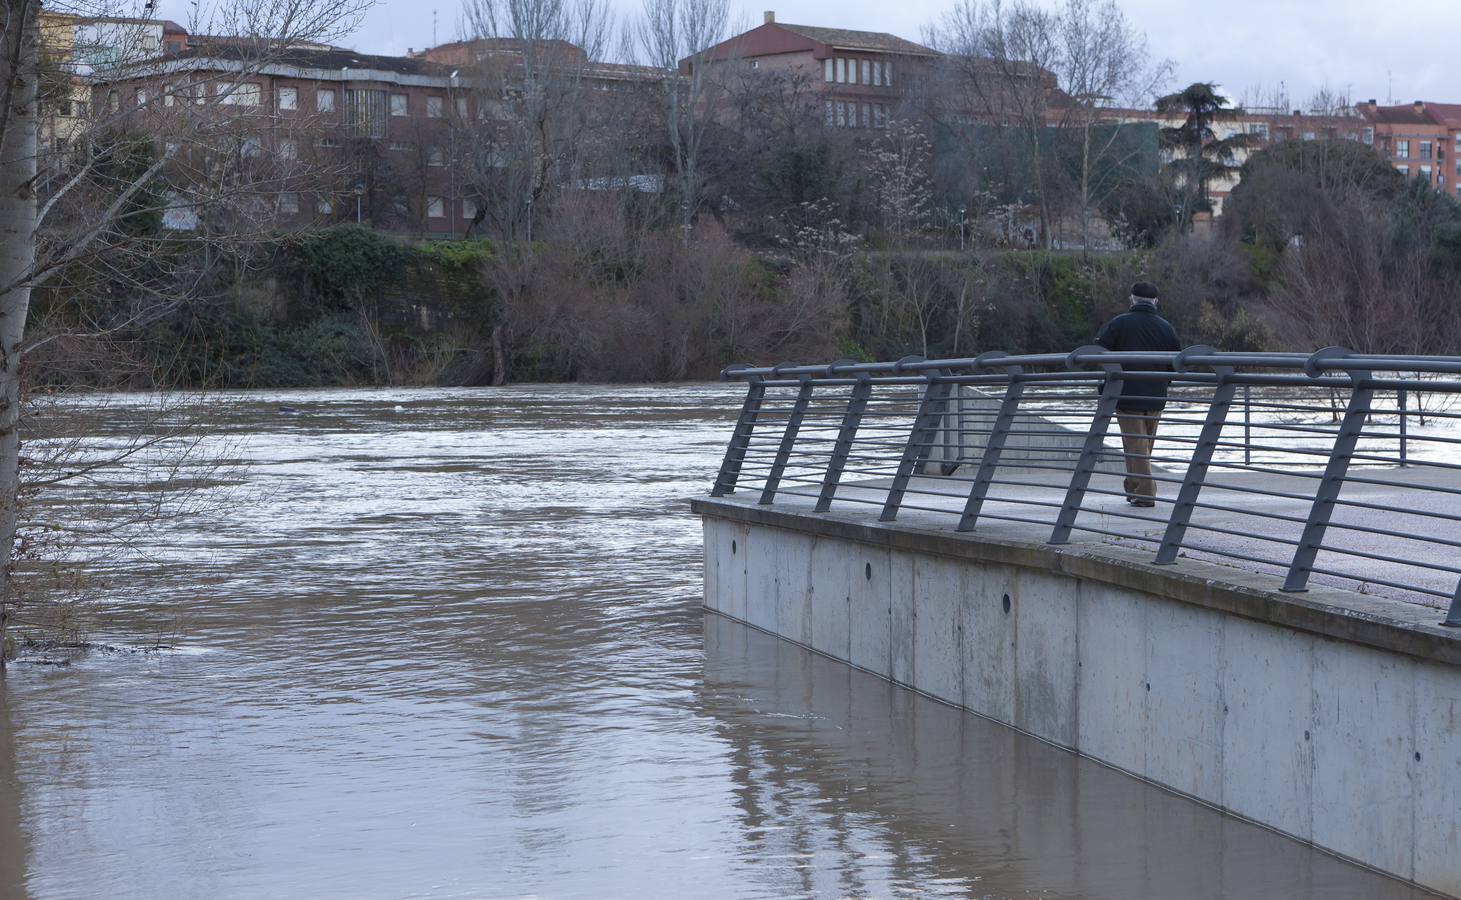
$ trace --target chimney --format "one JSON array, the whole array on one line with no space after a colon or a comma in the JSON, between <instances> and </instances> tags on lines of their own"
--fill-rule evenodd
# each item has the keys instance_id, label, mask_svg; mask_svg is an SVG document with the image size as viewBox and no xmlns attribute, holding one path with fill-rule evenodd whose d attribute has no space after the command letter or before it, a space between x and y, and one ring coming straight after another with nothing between
<instances>
[{"instance_id":1,"label":"chimney","mask_svg":"<svg viewBox=\"0 0 1461 900\"><path fill-rule=\"evenodd\" d=\"M1413 104L1414 109L1418 112L1423 112L1425 109L1425 105L1424 101L1416 100Z\"/></svg>"},{"instance_id":2,"label":"chimney","mask_svg":"<svg viewBox=\"0 0 1461 900\"><path fill-rule=\"evenodd\" d=\"M771 10L763 12L764 24L775 24L775 12Z\"/></svg>"}]
</instances>

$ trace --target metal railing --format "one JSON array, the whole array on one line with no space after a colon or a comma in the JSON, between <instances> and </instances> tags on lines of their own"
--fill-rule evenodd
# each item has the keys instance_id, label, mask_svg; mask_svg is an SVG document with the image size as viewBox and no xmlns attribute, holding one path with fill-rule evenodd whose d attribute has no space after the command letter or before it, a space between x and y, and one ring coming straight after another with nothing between
<instances>
[{"instance_id":1,"label":"metal railing","mask_svg":"<svg viewBox=\"0 0 1461 900\"><path fill-rule=\"evenodd\" d=\"M1196 346L1177 353L1120 353L1085 346L1067 355L987 353L975 358L729 367L722 377L747 382L747 393L711 494L718 497L752 485L761 504L796 503L824 513L835 503L877 508L881 522L909 511L967 532L993 521L1059 545L1075 535L1150 550L1158 566L1189 556L1274 576L1283 591L1304 592L1315 575L1323 583L1447 610L1443 625L1461 626L1461 357L1378 356L1331 348L1312 353L1227 353ZM1152 380L1165 383L1169 395L1159 412L1118 411L1124 384ZM1127 506L1126 462L1139 457L1151 462L1155 507ZM1156 423L1155 442L1126 452L1142 421Z\"/></svg>"}]
</instances>

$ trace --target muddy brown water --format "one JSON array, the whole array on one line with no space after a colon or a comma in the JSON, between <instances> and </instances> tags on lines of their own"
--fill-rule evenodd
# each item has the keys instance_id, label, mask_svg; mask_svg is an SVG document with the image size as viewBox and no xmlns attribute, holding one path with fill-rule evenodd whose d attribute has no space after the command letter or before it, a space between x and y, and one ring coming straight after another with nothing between
<instances>
[{"instance_id":1,"label":"muddy brown water","mask_svg":"<svg viewBox=\"0 0 1461 900\"><path fill-rule=\"evenodd\" d=\"M143 555L94 562L102 590L87 613L91 637L135 648L161 634L175 649L153 653L93 653L64 666L14 665L0 688L0 897L718 897L1401 898L1421 895L1403 885L700 610L700 532L684 501L710 483L740 391L709 385L664 387L523 387L492 391L295 392L227 395L213 401L214 441L239 457L246 488L211 518L166 522L143 541ZM98 439L113 440L130 398L95 411ZM75 504L135 494L136 482L91 488Z\"/></svg>"}]
</instances>

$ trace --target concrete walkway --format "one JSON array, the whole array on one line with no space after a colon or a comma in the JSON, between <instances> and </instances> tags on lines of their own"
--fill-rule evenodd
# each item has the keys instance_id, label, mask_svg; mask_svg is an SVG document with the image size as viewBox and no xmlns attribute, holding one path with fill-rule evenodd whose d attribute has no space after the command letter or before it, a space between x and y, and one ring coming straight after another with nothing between
<instances>
[{"instance_id":1,"label":"concrete walkway","mask_svg":"<svg viewBox=\"0 0 1461 900\"><path fill-rule=\"evenodd\" d=\"M1317 471L1303 474L1213 472L1198 502L1228 509L1197 508L1181 555L1274 577L1274 590L1281 583L1294 547L1303 530L1312 497L1319 481ZM1339 505L1325 538L1324 546L1461 569L1461 549L1417 537L1461 542L1461 525L1423 515L1427 512L1452 514L1461 509L1461 492L1461 471L1415 466L1407 468L1354 468L1349 474L1385 484L1346 483L1339 499L1383 506L1380 510ZM1159 485L1160 498L1155 508L1133 508L1123 500L1121 476L1099 473L1092 477L1071 547L1122 547L1155 555L1178 487L1174 482ZM1000 469L976 528L981 536L1033 542L1047 542L1070 476L1065 472ZM1334 587L1392 601L1444 610L1461 577L1457 573L1327 551L1320 551L1316 565L1351 577L1314 572L1310 584ZM954 530L975 470L967 465L949 477L928 476L912 479L897 522L915 527ZM839 517L877 522L890 479L844 481L831 508ZM815 501L817 484L786 481L774 508L809 510ZM1382 581L1441 592L1443 597L1386 585ZM757 492L742 490L734 496L740 502L756 503ZM1382 535L1337 526L1353 525L1390 532Z\"/></svg>"}]
</instances>

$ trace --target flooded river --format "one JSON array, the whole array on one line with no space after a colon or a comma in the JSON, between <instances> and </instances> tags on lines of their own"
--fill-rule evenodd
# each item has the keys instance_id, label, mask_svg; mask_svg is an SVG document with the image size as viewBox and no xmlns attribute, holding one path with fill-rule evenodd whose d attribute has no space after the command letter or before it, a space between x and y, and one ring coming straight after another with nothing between
<instances>
[{"instance_id":1,"label":"flooded river","mask_svg":"<svg viewBox=\"0 0 1461 900\"><path fill-rule=\"evenodd\" d=\"M700 610L700 532L684 501L710 484L740 391L735 387L630 388L586 386L469 391L297 392L227 396L215 405L213 443L238 458L242 486L216 488L228 502L209 517L163 522L132 556L95 563L102 595L86 612L87 637L133 647L160 638L175 649L152 653L94 653L67 666L15 665L0 688L0 897L687 897L1398 898L1418 895L1404 886Z\"/></svg>"}]
</instances>

